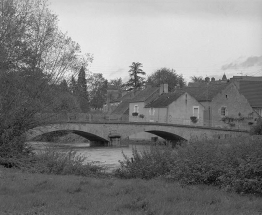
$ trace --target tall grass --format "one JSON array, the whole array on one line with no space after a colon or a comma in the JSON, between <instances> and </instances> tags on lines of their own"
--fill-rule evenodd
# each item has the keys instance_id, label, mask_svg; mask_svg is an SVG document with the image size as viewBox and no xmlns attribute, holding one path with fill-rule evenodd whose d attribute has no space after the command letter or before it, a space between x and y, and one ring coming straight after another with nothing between
<instances>
[{"instance_id":1,"label":"tall grass","mask_svg":"<svg viewBox=\"0 0 262 215\"><path fill-rule=\"evenodd\" d=\"M48 147L36 153L34 157L31 161L31 165L26 165L23 169L30 172L37 173L55 174L60 175L70 175L93 176L100 176L105 172L105 167L98 165L94 162L87 162L85 157L81 155L77 154L77 152L71 150L63 152L61 151L57 151L50 147Z\"/></svg>"},{"instance_id":2,"label":"tall grass","mask_svg":"<svg viewBox=\"0 0 262 215\"><path fill-rule=\"evenodd\" d=\"M175 149L159 147L152 148L151 150L140 153L135 149L133 151L133 158L127 158L126 155L124 161L120 162L121 166L115 173L118 177L125 178L139 178L148 179L161 176L171 181L178 181L183 184L202 184L218 186L227 190L231 190L240 193L252 193L262 195L262 138L254 138L247 138L216 140L196 141L180 146Z\"/></svg>"}]
</instances>

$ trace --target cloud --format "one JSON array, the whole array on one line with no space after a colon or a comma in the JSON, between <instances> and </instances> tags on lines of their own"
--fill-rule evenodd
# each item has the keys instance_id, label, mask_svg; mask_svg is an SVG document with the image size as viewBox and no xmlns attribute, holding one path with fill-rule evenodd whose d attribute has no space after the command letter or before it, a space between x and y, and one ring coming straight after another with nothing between
<instances>
[{"instance_id":1,"label":"cloud","mask_svg":"<svg viewBox=\"0 0 262 215\"><path fill-rule=\"evenodd\" d=\"M256 66L262 66L262 56L252 56L247 58L243 61L236 61L226 64L221 67L222 70L235 69L244 68L248 68Z\"/></svg>"},{"instance_id":2,"label":"cloud","mask_svg":"<svg viewBox=\"0 0 262 215\"><path fill-rule=\"evenodd\" d=\"M109 76L111 77L112 76L117 76L118 74L118 76L125 72L125 70L126 69L120 68L114 71L110 72Z\"/></svg>"},{"instance_id":3,"label":"cloud","mask_svg":"<svg viewBox=\"0 0 262 215\"><path fill-rule=\"evenodd\" d=\"M247 67L258 66L262 66L262 56L259 57L253 56L248 58L247 57L246 61L245 61L240 65L243 67Z\"/></svg>"}]
</instances>

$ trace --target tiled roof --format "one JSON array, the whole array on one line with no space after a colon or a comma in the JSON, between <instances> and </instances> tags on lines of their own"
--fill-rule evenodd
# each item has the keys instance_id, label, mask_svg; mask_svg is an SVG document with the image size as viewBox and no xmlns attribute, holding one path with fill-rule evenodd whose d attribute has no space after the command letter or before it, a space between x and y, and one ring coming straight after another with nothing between
<instances>
[{"instance_id":1,"label":"tiled roof","mask_svg":"<svg viewBox=\"0 0 262 215\"><path fill-rule=\"evenodd\" d=\"M134 97L134 93L133 92L129 92L127 93L123 96L122 97L121 99L123 100L130 99Z\"/></svg>"},{"instance_id":2,"label":"tiled roof","mask_svg":"<svg viewBox=\"0 0 262 215\"><path fill-rule=\"evenodd\" d=\"M123 101L113 110L111 114L119 114L117 115L125 114L129 108L129 105L130 99L127 99Z\"/></svg>"},{"instance_id":3,"label":"tiled roof","mask_svg":"<svg viewBox=\"0 0 262 215\"><path fill-rule=\"evenodd\" d=\"M150 97L157 93L159 93L159 88L157 87L147 87L146 89L142 90L136 94L134 98L133 99L132 98L130 102L143 102L145 101Z\"/></svg>"},{"instance_id":4,"label":"tiled roof","mask_svg":"<svg viewBox=\"0 0 262 215\"><path fill-rule=\"evenodd\" d=\"M179 97L185 93L186 92L181 90L177 90L174 92L168 93L164 93L162 94L156 99L150 103L145 106L145 108L159 108L166 107L174 101L178 99Z\"/></svg>"},{"instance_id":5,"label":"tiled roof","mask_svg":"<svg viewBox=\"0 0 262 215\"><path fill-rule=\"evenodd\" d=\"M245 96L249 103L250 103L251 107L262 107L262 81L239 81L239 90L241 94Z\"/></svg>"},{"instance_id":6,"label":"tiled roof","mask_svg":"<svg viewBox=\"0 0 262 215\"><path fill-rule=\"evenodd\" d=\"M118 98L112 101L111 103L119 102L123 101L127 99L130 99L134 97L134 93L133 92L129 92L125 94L125 95Z\"/></svg>"},{"instance_id":7,"label":"tiled roof","mask_svg":"<svg viewBox=\"0 0 262 215\"><path fill-rule=\"evenodd\" d=\"M211 82L207 85L205 84L198 87L186 87L182 89L187 92L198 101L201 102L206 101L210 101L220 92L227 87L230 83L213 83Z\"/></svg>"}]
</instances>

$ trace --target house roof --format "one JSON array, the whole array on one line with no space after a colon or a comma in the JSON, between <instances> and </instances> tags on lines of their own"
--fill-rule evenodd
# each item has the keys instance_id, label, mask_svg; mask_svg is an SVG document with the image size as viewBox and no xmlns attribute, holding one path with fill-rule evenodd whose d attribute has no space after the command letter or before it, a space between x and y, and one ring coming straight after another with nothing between
<instances>
[{"instance_id":1,"label":"house roof","mask_svg":"<svg viewBox=\"0 0 262 215\"><path fill-rule=\"evenodd\" d=\"M124 114L128 111L129 107L129 105L130 99L125 99L127 100L124 100L113 110L111 114L116 114L120 115Z\"/></svg>"},{"instance_id":2,"label":"house roof","mask_svg":"<svg viewBox=\"0 0 262 215\"><path fill-rule=\"evenodd\" d=\"M159 88L157 87L149 87L145 88L144 90L142 90L136 94L134 98L130 100L131 103L136 102L143 102L147 100L148 98L157 93L159 93Z\"/></svg>"},{"instance_id":3,"label":"house roof","mask_svg":"<svg viewBox=\"0 0 262 215\"><path fill-rule=\"evenodd\" d=\"M125 94L125 95L118 98L110 102L111 103L119 102L123 101L127 99L130 99L134 97L134 93L133 92L129 92Z\"/></svg>"},{"instance_id":4,"label":"house roof","mask_svg":"<svg viewBox=\"0 0 262 215\"><path fill-rule=\"evenodd\" d=\"M190 94L193 97L199 102L210 101L220 92L227 87L230 83L214 83L210 82L207 86L207 84L204 84L198 87L187 87L183 88L183 90Z\"/></svg>"},{"instance_id":5,"label":"house roof","mask_svg":"<svg viewBox=\"0 0 262 215\"><path fill-rule=\"evenodd\" d=\"M251 107L262 107L262 81L239 81L239 88L240 94L244 95L248 101L250 103Z\"/></svg>"},{"instance_id":6,"label":"house roof","mask_svg":"<svg viewBox=\"0 0 262 215\"><path fill-rule=\"evenodd\" d=\"M185 93L185 91L181 90L177 90L174 92L168 93L164 93L162 94L156 99L150 103L145 106L145 108L159 108L166 107L174 101L178 99L179 97Z\"/></svg>"}]
</instances>

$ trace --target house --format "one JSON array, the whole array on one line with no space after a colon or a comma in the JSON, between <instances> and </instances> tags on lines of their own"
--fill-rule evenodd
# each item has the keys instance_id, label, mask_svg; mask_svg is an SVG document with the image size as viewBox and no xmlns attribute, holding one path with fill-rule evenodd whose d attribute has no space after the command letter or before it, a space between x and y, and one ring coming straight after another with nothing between
<instances>
[{"instance_id":1,"label":"house","mask_svg":"<svg viewBox=\"0 0 262 215\"><path fill-rule=\"evenodd\" d=\"M255 81L251 80L245 81L247 80L242 80L237 83L237 85L238 89L241 94L245 96L252 108L254 112L258 114L261 118L262 116L262 81Z\"/></svg>"},{"instance_id":2,"label":"house","mask_svg":"<svg viewBox=\"0 0 262 215\"><path fill-rule=\"evenodd\" d=\"M233 82L227 82L223 83L219 82L210 82L198 87L185 87L183 90L190 94L193 97L202 105L204 106L203 115L203 126L222 127L228 128L235 127L244 129L248 129L250 127L249 122L255 120L251 116L253 112L253 109L250 104L246 97L239 92L237 85Z\"/></svg>"},{"instance_id":3,"label":"house","mask_svg":"<svg viewBox=\"0 0 262 215\"><path fill-rule=\"evenodd\" d=\"M119 103L120 102L116 100L120 97L121 97L121 93L119 89L116 87L112 85L109 85L107 89L107 98L106 102L103 106L103 112L106 113L110 113Z\"/></svg>"},{"instance_id":4,"label":"house","mask_svg":"<svg viewBox=\"0 0 262 215\"><path fill-rule=\"evenodd\" d=\"M107 91L107 100L105 104L103 106L103 112L106 113L111 114L122 102L132 98L134 97L134 93L132 90L131 92L123 91L115 87L116 86L109 85ZM123 114L122 111L121 114ZM127 107L128 109L128 106ZM127 114L128 116L128 113Z\"/></svg>"},{"instance_id":5,"label":"house","mask_svg":"<svg viewBox=\"0 0 262 215\"><path fill-rule=\"evenodd\" d=\"M144 117L145 115L145 105L149 103L157 97L162 90L163 93L165 89L166 92L168 86L166 84L164 89L164 85L161 85L161 89L158 87L153 87L149 85L147 85L146 88L138 92L137 93L134 98L129 101L129 121L134 122L145 121Z\"/></svg>"},{"instance_id":6,"label":"house","mask_svg":"<svg viewBox=\"0 0 262 215\"><path fill-rule=\"evenodd\" d=\"M246 81L262 81L262 76L232 76L234 77L230 78L230 82Z\"/></svg>"},{"instance_id":7,"label":"house","mask_svg":"<svg viewBox=\"0 0 262 215\"><path fill-rule=\"evenodd\" d=\"M204 106L188 93L182 90L178 89L173 92L160 94L160 96L150 103L145 106L146 111L145 112L145 118L150 122L170 123L172 124L199 125L203 125L203 118Z\"/></svg>"}]
</instances>

